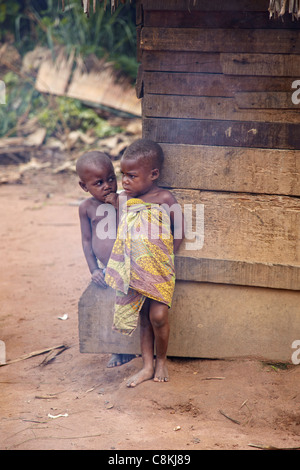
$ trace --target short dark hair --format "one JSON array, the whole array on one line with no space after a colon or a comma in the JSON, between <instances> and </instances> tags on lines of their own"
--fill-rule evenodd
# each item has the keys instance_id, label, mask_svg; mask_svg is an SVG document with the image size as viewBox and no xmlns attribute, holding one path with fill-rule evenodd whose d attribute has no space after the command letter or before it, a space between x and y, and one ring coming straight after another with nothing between
<instances>
[{"instance_id":1,"label":"short dark hair","mask_svg":"<svg viewBox=\"0 0 300 470\"><path fill-rule=\"evenodd\" d=\"M142 158L143 160L151 165L152 169L158 168L160 170L163 164L164 158L163 150L159 144L151 140L145 139L139 139L132 143L125 151L121 159L137 159Z\"/></svg>"},{"instance_id":2,"label":"short dark hair","mask_svg":"<svg viewBox=\"0 0 300 470\"><path fill-rule=\"evenodd\" d=\"M113 167L112 161L108 155L102 152L98 151L90 151L81 155L78 159L76 163L76 171L79 176L82 176L84 169L88 167L100 165L110 165Z\"/></svg>"}]
</instances>

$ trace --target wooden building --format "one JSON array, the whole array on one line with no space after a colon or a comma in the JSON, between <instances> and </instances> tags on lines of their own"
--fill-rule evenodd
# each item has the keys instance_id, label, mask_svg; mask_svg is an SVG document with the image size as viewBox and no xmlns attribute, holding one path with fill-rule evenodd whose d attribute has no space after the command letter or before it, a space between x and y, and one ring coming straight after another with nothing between
<instances>
[{"instance_id":1,"label":"wooden building","mask_svg":"<svg viewBox=\"0 0 300 470\"><path fill-rule=\"evenodd\" d=\"M138 0L137 4L138 56L141 65L137 85L137 92L142 101L143 136L160 143L165 153L165 164L160 184L172 190L183 207L192 205L194 212L194 231L200 216L205 230L192 247L183 244L176 258L177 283L170 315L171 327L169 356L217 358L240 357L259 357L271 360L290 361L293 353L293 342L300 339L300 69L300 23L287 13L282 19L269 19L269 0ZM100 325L91 330L83 320L80 326L81 352L118 352L110 334L105 347L97 341ZM92 306L86 307L88 293L84 293L80 303L82 315L94 315ZM138 340L132 338L128 352L138 352ZM127 341L120 340L119 352L123 352Z\"/></svg>"}]
</instances>

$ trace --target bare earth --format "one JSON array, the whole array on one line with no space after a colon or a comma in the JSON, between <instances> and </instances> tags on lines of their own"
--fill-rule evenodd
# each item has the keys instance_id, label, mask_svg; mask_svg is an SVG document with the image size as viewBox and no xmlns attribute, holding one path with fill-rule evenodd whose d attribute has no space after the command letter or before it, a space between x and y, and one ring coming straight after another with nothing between
<instances>
[{"instance_id":1,"label":"bare earth","mask_svg":"<svg viewBox=\"0 0 300 470\"><path fill-rule=\"evenodd\" d=\"M89 275L82 252L78 216L78 200L84 196L73 173L63 173L54 176L50 169L25 173L22 184L0 185L1 296L0 340L5 341L7 361L17 359L26 354L62 345L69 347L51 361L48 352L0 367L0 450L111 450L181 450L187 452L194 450L256 450L248 444L289 448L299 446L300 422L300 368L292 365L283 368L250 358L229 361L169 358L170 382L164 383L146 382L133 389L126 388L126 379L139 369L142 360L138 357L128 364L112 369L105 368L110 355L83 354L79 353L77 307L79 298L89 281ZM67 320L58 319L67 313Z\"/></svg>"}]
</instances>

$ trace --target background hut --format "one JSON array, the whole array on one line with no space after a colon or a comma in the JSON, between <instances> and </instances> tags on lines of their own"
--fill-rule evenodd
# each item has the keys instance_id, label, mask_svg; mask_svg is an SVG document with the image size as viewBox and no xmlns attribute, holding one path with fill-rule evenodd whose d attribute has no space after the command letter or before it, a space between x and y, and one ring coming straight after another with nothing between
<instances>
[{"instance_id":1,"label":"background hut","mask_svg":"<svg viewBox=\"0 0 300 470\"><path fill-rule=\"evenodd\" d=\"M281 7L289 8L287 2L269 2L265 0L137 0L138 57L141 64L137 85L138 96L142 99L143 136L161 143L166 159L160 185L172 189L181 204L193 204L195 221L204 216L204 238L200 237L192 250L183 245L176 258L177 284L170 316L171 332L169 355L178 356L216 358L251 356L287 361L291 358L293 341L300 338L300 151L300 73L300 25L297 20L298 2L293 1L290 13L279 19L269 19L268 6L274 17L284 13ZM82 319L80 326L82 352L117 352L115 344L102 346L96 338L99 326L92 331ZM138 352L138 341L133 340L128 352ZM80 313L87 312L85 296L80 303ZM90 318L95 316L94 307L89 306ZM120 352L124 352L124 343L120 343Z\"/></svg>"}]
</instances>

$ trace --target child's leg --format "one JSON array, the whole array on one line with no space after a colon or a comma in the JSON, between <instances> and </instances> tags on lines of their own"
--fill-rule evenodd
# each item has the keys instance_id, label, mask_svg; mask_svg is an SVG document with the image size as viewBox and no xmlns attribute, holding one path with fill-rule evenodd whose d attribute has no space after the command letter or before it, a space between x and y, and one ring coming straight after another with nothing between
<instances>
[{"instance_id":1,"label":"child's leg","mask_svg":"<svg viewBox=\"0 0 300 470\"><path fill-rule=\"evenodd\" d=\"M107 365L108 368L112 368L115 367L120 366L128 362L129 362L136 357L136 355L128 354L119 354L116 353L112 354L110 359Z\"/></svg>"},{"instance_id":2,"label":"child's leg","mask_svg":"<svg viewBox=\"0 0 300 470\"><path fill-rule=\"evenodd\" d=\"M143 368L136 374L127 381L127 387L134 387L144 381L149 380L153 377L154 373L153 358L154 360L154 338L153 329L149 317L149 301L150 300L146 299L143 307L140 314L140 336L141 350L143 362Z\"/></svg>"},{"instance_id":3,"label":"child's leg","mask_svg":"<svg viewBox=\"0 0 300 470\"><path fill-rule=\"evenodd\" d=\"M168 374L166 362L167 358L167 351L169 338L169 334L170 330L168 318L168 306L160 302L151 299L150 304L149 318L153 329L156 347L156 364L155 368L154 381L161 382L168 381Z\"/></svg>"}]
</instances>

